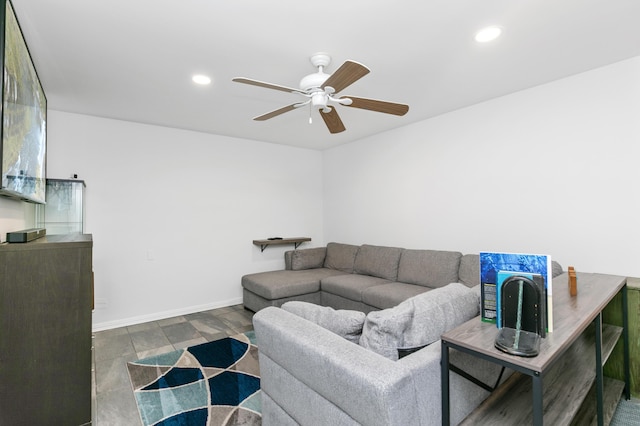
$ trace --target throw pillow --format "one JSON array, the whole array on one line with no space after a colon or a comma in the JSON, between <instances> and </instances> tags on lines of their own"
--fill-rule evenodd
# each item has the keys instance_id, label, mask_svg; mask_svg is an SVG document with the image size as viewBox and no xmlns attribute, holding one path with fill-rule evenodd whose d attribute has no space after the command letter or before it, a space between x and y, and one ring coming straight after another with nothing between
<instances>
[{"instance_id":1,"label":"throw pillow","mask_svg":"<svg viewBox=\"0 0 640 426\"><path fill-rule=\"evenodd\" d=\"M324 264L326 249L325 247L318 247L320 248L315 248L296 250L293 251L291 257L291 270L301 270L318 268L322 268Z\"/></svg>"},{"instance_id":2,"label":"throw pillow","mask_svg":"<svg viewBox=\"0 0 640 426\"><path fill-rule=\"evenodd\" d=\"M308 320L358 345L366 315L362 312L347 310L335 310L330 307L321 306L306 302L296 301L291 301L283 304L281 308L298 316Z\"/></svg>"},{"instance_id":3,"label":"throw pillow","mask_svg":"<svg viewBox=\"0 0 640 426\"><path fill-rule=\"evenodd\" d=\"M438 340L443 333L478 315L479 311L479 296L477 292L459 283L452 283L446 286L431 290L406 300L393 308L371 312L367 315L360 340L360 345L393 360L398 360L398 348L414 348L428 345Z\"/></svg>"}]
</instances>

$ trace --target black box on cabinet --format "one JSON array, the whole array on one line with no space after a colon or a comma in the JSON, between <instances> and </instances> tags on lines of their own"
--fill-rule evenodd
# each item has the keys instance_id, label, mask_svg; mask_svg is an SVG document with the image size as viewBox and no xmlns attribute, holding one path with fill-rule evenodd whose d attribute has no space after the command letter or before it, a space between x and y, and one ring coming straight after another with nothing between
<instances>
[{"instance_id":1,"label":"black box on cabinet","mask_svg":"<svg viewBox=\"0 0 640 426\"><path fill-rule=\"evenodd\" d=\"M23 243L35 240L42 237L46 235L46 228L32 228L24 230L11 232L7 233L7 242L12 243Z\"/></svg>"}]
</instances>

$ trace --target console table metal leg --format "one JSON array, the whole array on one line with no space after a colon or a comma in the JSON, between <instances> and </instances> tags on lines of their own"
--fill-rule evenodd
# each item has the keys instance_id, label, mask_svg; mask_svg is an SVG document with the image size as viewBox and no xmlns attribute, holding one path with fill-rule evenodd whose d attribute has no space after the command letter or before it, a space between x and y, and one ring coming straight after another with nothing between
<instances>
[{"instance_id":1,"label":"console table metal leg","mask_svg":"<svg viewBox=\"0 0 640 426\"><path fill-rule=\"evenodd\" d=\"M596 367L596 380L597 414L597 422L598 426L604 426L603 401L603 376L602 353L602 314L600 311L594 320L595 325Z\"/></svg>"},{"instance_id":2,"label":"console table metal leg","mask_svg":"<svg viewBox=\"0 0 640 426\"><path fill-rule=\"evenodd\" d=\"M533 426L543 426L543 395L542 378L539 373L535 373L532 377L533 411Z\"/></svg>"},{"instance_id":3,"label":"console table metal leg","mask_svg":"<svg viewBox=\"0 0 640 426\"><path fill-rule=\"evenodd\" d=\"M622 306L623 318L623 333L624 355L625 396L625 400L630 400L631 396L630 371L630 348L629 335L628 312L628 300L627 287L626 283L622 289L622 300L623 308Z\"/></svg>"},{"instance_id":4,"label":"console table metal leg","mask_svg":"<svg viewBox=\"0 0 640 426\"><path fill-rule=\"evenodd\" d=\"M442 426L449 426L450 422L450 414L449 391L449 348L443 341L441 344L441 391L442 393L441 398Z\"/></svg>"}]
</instances>

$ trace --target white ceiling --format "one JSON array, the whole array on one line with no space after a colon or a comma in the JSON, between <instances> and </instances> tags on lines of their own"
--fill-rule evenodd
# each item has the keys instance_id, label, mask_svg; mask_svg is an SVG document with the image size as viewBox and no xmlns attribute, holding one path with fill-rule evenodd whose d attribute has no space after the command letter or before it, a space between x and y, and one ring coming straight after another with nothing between
<instances>
[{"instance_id":1,"label":"white ceiling","mask_svg":"<svg viewBox=\"0 0 640 426\"><path fill-rule=\"evenodd\" d=\"M33 57L51 109L317 149L325 149L503 95L640 55L640 0L325 0L321 1L277 0L12 0ZM231 82L232 77L242 76L296 88L302 77L315 71L308 58L315 52L328 52L333 60L325 71L331 73L348 58L370 67L372 72L340 93L409 104L411 110L403 117L339 106L339 112L347 131L331 136L316 111L312 125L308 124L309 110L304 107L260 123L251 118L303 99L299 95ZM502 25L504 34L492 44L477 44L473 38L476 31L488 25ZM193 85L190 77L196 73L210 74L214 83L207 87Z\"/></svg>"}]
</instances>

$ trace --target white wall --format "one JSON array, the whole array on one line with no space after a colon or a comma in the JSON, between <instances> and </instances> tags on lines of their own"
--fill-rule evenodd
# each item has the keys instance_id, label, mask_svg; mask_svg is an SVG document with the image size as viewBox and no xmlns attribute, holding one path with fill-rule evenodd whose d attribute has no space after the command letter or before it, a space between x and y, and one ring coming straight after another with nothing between
<instances>
[{"instance_id":1,"label":"white wall","mask_svg":"<svg viewBox=\"0 0 640 426\"><path fill-rule=\"evenodd\" d=\"M291 247L271 247L262 252L250 240L272 236L312 236L312 247L332 241L457 250L467 253L493 250L549 253L565 266L573 265L579 270L640 276L638 161L640 150L640 57L440 116L323 152L53 111L49 111L48 150L48 178L66 178L75 173L86 182L87 232L94 234L94 263L97 308L94 314L94 329L102 329L241 302L240 277L245 273L282 268L282 253ZM0 199L0 233L32 226L32 204Z\"/></svg>"},{"instance_id":2,"label":"white wall","mask_svg":"<svg viewBox=\"0 0 640 426\"><path fill-rule=\"evenodd\" d=\"M32 228L35 226L35 204L31 203L27 203L19 200L4 197L0 197L0 241L6 241L6 233L20 230Z\"/></svg>"},{"instance_id":3,"label":"white wall","mask_svg":"<svg viewBox=\"0 0 640 426\"><path fill-rule=\"evenodd\" d=\"M549 253L564 266L573 265L577 270L640 276L640 56L632 59L497 99L329 150L324 152L325 241L336 241L453 250L474 254L482 250Z\"/></svg>"},{"instance_id":4,"label":"white wall","mask_svg":"<svg viewBox=\"0 0 640 426\"><path fill-rule=\"evenodd\" d=\"M240 276L251 272L283 268L283 251L294 248L285 246L267 248L263 253L251 240L273 236L310 236L313 240L307 247L322 245L322 156L320 152L232 138L54 111L49 111L48 148L48 178L67 178L73 174L86 181L86 232L93 234L96 309L94 313L94 330L103 329L205 309L241 303Z\"/></svg>"}]
</instances>

